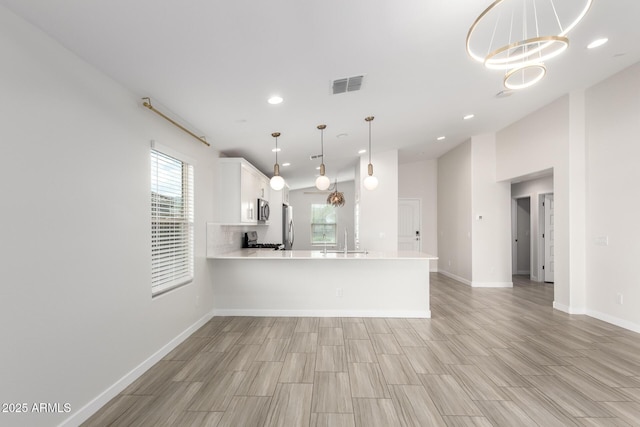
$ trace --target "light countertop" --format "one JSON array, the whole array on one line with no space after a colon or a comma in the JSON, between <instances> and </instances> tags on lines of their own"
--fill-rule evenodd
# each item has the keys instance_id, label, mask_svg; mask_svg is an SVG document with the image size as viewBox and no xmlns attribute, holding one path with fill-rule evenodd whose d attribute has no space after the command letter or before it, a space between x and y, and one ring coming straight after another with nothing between
<instances>
[{"instance_id":1,"label":"light countertop","mask_svg":"<svg viewBox=\"0 0 640 427\"><path fill-rule=\"evenodd\" d=\"M345 254L341 251L328 251L325 255L323 250L283 250L261 249L242 249L240 250L208 256L213 259L262 259L266 260L279 259L323 260L332 259L339 259L346 260L350 259L391 260L434 260L439 259L435 256L421 252L409 251L381 252L382 251L352 252Z\"/></svg>"}]
</instances>

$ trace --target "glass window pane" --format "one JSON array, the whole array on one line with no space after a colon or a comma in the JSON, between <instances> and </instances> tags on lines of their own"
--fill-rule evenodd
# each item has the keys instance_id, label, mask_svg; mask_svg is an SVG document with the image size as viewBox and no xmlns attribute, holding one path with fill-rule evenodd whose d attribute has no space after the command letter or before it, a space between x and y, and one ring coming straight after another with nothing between
<instances>
[{"instance_id":1,"label":"glass window pane","mask_svg":"<svg viewBox=\"0 0 640 427\"><path fill-rule=\"evenodd\" d=\"M327 244L332 245L336 245L336 208L329 204L311 204L311 244L316 245Z\"/></svg>"}]
</instances>

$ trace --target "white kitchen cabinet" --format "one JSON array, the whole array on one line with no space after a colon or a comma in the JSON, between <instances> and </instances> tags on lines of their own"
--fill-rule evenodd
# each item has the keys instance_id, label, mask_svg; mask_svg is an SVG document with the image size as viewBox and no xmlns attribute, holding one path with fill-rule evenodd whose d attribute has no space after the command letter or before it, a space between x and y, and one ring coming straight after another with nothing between
<instances>
[{"instance_id":1,"label":"white kitchen cabinet","mask_svg":"<svg viewBox=\"0 0 640 427\"><path fill-rule=\"evenodd\" d=\"M219 172L216 182L217 196L216 201L217 221L226 224L258 224L257 202L259 198L269 200L269 179L243 158L219 158ZM259 224L266 224L264 221Z\"/></svg>"}]
</instances>

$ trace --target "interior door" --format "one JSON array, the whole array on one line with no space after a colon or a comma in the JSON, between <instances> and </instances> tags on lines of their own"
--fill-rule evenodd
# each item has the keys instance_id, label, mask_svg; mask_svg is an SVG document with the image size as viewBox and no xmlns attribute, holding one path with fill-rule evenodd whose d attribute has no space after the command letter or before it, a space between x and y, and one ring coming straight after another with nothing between
<instances>
[{"instance_id":1,"label":"interior door","mask_svg":"<svg viewBox=\"0 0 640 427\"><path fill-rule=\"evenodd\" d=\"M421 251L421 212L419 199L399 199L398 218L398 250L411 251Z\"/></svg>"},{"instance_id":2,"label":"interior door","mask_svg":"<svg viewBox=\"0 0 640 427\"><path fill-rule=\"evenodd\" d=\"M545 255L544 257L545 261L544 266L544 281L554 283L554 198L553 194L546 194L544 202L545 225L544 240Z\"/></svg>"},{"instance_id":3,"label":"interior door","mask_svg":"<svg viewBox=\"0 0 640 427\"><path fill-rule=\"evenodd\" d=\"M530 197L526 197L517 199L517 230L516 239L517 249L516 274L525 275L530 275L531 241L530 231L531 227L530 214Z\"/></svg>"}]
</instances>

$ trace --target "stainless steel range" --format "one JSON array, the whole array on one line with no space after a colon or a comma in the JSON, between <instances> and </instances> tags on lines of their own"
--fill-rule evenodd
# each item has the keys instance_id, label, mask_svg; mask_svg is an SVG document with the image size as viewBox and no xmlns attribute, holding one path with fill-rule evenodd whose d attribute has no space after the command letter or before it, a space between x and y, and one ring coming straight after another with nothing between
<instances>
[{"instance_id":1,"label":"stainless steel range","mask_svg":"<svg viewBox=\"0 0 640 427\"><path fill-rule=\"evenodd\" d=\"M269 249L280 250L284 249L284 245L280 243L258 243L258 237L256 231L249 231L244 234L243 243L242 248L260 248Z\"/></svg>"}]
</instances>

